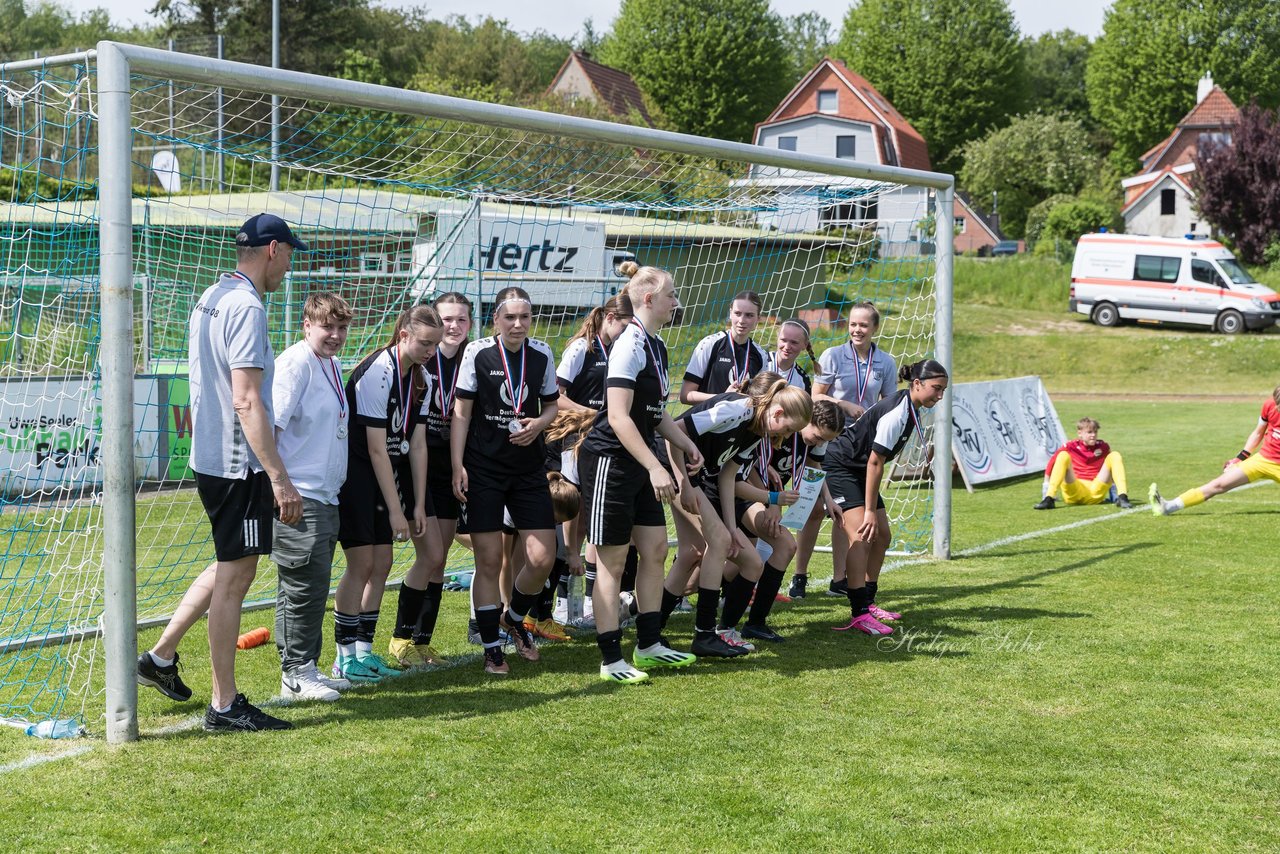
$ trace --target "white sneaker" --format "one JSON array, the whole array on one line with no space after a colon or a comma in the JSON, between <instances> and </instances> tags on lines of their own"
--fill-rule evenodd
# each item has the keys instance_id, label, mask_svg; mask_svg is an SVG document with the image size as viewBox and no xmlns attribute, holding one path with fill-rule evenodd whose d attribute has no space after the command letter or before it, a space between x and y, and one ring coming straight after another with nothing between
<instances>
[{"instance_id":1,"label":"white sneaker","mask_svg":"<svg viewBox=\"0 0 1280 854\"><path fill-rule=\"evenodd\" d=\"M337 691L342 691L350 689L353 684L345 678L340 676L336 678L327 677L320 672L318 667L314 661L309 668L309 672L313 673L319 682L327 687Z\"/></svg>"},{"instance_id":2,"label":"white sneaker","mask_svg":"<svg viewBox=\"0 0 1280 854\"><path fill-rule=\"evenodd\" d=\"M736 628L718 628L717 633L723 641L733 646L739 647L744 649L748 652L754 652L756 648L752 643L743 638Z\"/></svg>"},{"instance_id":3,"label":"white sneaker","mask_svg":"<svg viewBox=\"0 0 1280 854\"><path fill-rule=\"evenodd\" d=\"M568 600L564 597L557 597L553 610L553 620L561 624L565 624L568 619Z\"/></svg>"},{"instance_id":4,"label":"white sneaker","mask_svg":"<svg viewBox=\"0 0 1280 854\"><path fill-rule=\"evenodd\" d=\"M287 701L321 701L330 702L338 700L340 696L337 690L326 685L321 680L318 673L313 670L301 668L282 674L281 689L281 698Z\"/></svg>"}]
</instances>

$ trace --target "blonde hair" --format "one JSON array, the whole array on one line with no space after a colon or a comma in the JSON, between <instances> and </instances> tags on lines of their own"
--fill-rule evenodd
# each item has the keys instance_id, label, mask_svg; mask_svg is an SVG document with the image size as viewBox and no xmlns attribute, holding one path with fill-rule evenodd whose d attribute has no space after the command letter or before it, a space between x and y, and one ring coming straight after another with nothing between
<instances>
[{"instance_id":1,"label":"blonde hair","mask_svg":"<svg viewBox=\"0 0 1280 854\"><path fill-rule=\"evenodd\" d=\"M779 374L768 371L761 371L746 386L745 393L750 397L754 413L752 429L758 436L768 436L768 411L775 406L780 406L787 417L808 424L812 416L812 401L809 394L802 389L791 384ZM771 440L775 448L781 445L781 436Z\"/></svg>"},{"instance_id":2,"label":"blonde hair","mask_svg":"<svg viewBox=\"0 0 1280 854\"><path fill-rule=\"evenodd\" d=\"M546 474L555 518L557 522L566 522L577 517L581 510L581 495L579 489L564 477L560 472L551 471Z\"/></svg>"},{"instance_id":3,"label":"blonde hair","mask_svg":"<svg viewBox=\"0 0 1280 854\"><path fill-rule=\"evenodd\" d=\"M1079 419L1076 425L1078 431L1087 429L1096 432L1100 429L1100 425L1098 421L1090 417L1084 417Z\"/></svg>"},{"instance_id":4,"label":"blonde hair","mask_svg":"<svg viewBox=\"0 0 1280 854\"><path fill-rule=\"evenodd\" d=\"M323 292L310 295L304 303L303 311L304 319L313 323L322 323L326 322L341 323L352 321L353 311L347 301L337 294L330 292Z\"/></svg>"},{"instance_id":5,"label":"blonde hair","mask_svg":"<svg viewBox=\"0 0 1280 854\"><path fill-rule=\"evenodd\" d=\"M600 335L607 318L611 314L620 319L629 320L633 315L632 305L628 296L623 292L612 297L602 305L593 308L584 319L582 324L578 331L570 340L585 339L589 346L593 344L596 337Z\"/></svg>"},{"instance_id":6,"label":"blonde hair","mask_svg":"<svg viewBox=\"0 0 1280 854\"><path fill-rule=\"evenodd\" d=\"M561 409L552 423L545 431L545 437L551 442L574 437L572 447L567 449L576 455L579 448L585 439L597 415L597 411L589 408L575 410Z\"/></svg>"},{"instance_id":7,"label":"blonde hair","mask_svg":"<svg viewBox=\"0 0 1280 854\"><path fill-rule=\"evenodd\" d=\"M628 277L629 281L624 288L624 293L631 298L633 304L641 302L644 295L658 291L669 281L674 281L673 276L667 271L660 268L649 266L640 266L637 262L629 260L622 262L617 269L622 275Z\"/></svg>"},{"instance_id":8,"label":"blonde hair","mask_svg":"<svg viewBox=\"0 0 1280 854\"><path fill-rule=\"evenodd\" d=\"M398 317L387 348L396 347L399 342L401 333L408 330L412 325L424 325L431 328L443 328L443 323L436 309L426 304L418 304L403 310ZM421 399L426 390L425 380L422 371L414 369L411 373L412 381L412 405L416 405Z\"/></svg>"}]
</instances>

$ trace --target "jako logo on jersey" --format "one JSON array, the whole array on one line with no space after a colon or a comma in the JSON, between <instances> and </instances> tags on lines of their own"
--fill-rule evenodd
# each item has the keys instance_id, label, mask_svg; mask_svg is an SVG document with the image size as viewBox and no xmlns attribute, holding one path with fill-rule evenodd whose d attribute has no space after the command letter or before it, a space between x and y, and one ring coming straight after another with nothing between
<instances>
[{"instance_id":1,"label":"jako logo on jersey","mask_svg":"<svg viewBox=\"0 0 1280 854\"><path fill-rule=\"evenodd\" d=\"M391 416L390 423L391 428L390 432L394 434L401 434L404 424L404 419L401 407L397 405Z\"/></svg>"},{"instance_id":2,"label":"jako logo on jersey","mask_svg":"<svg viewBox=\"0 0 1280 854\"><path fill-rule=\"evenodd\" d=\"M993 460L985 448L986 441L979 419L966 400L957 395L953 400L953 410L952 414L954 443L968 469L975 474L983 474L991 469Z\"/></svg>"},{"instance_id":3,"label":"jako logo on jersey","mask_svg":"<svg viewBox=\"0 0 1280 854\"><path fill-rule=\"evenodd\" d=\"M987 395L985 405L989 426L1001 451L1012 464L1020 466L1027 462L1027 454L1022 442L1019 429L1008 406L997 393Z\"/></svg>"},{"instance_id":4,"label":"jako logo on jersey","mask_svg":"<svg viewBox=\"0 0 1280 854\"><path fill-rule=\"evenodd\" d=\"M487 250L478 251L485 269L492 270L514 271L519 270L526 272L533 270L571 273L575 271L572 261L580 251L578 247L556 247L548 240L544 239L541 245L532 245L524 246L514 243L508 243L500 246L498 237L494 236ZM533 266L535 258L537 266Z\"/></svg>"}]
</instances>

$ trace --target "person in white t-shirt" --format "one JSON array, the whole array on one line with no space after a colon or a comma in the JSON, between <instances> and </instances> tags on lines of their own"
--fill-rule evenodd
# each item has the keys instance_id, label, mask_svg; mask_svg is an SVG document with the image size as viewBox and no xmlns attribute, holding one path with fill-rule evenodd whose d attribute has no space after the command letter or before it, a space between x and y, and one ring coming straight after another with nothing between
<instances>
[{"instance_id":1,"label":"person in white t-shirt","mask_svg":"<svg viewBox=\"0 0 1280 854\"><path fill-rule=\"evenodd\" d=\"M303 306L303 339L288 348L275 361L274 393L276 438L280 455L303 500L302 518L293 525L276 520L271 558L278 566L278 581L275 630L282 671L281 697L288 700L338 700L338 689L351 686L346 680L331 680L322 676L317 666L322 644L323 626L339 529L338 495L347 473L348 439L352 418L346 399L340 363L336 357L346 341L353 313L347 301L331 292L311 295Z\"/></svg>"}]
</instances>

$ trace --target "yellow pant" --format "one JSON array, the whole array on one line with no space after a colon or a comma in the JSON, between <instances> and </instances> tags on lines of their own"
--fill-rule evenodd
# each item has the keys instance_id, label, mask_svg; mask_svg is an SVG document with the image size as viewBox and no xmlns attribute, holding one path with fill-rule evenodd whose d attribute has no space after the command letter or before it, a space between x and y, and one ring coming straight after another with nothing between
<instances>
[{"instance_id":1,"label":"yellow pant","mask_svg":"<svg viewBox=\"0 0 1280 854\"><path fill-rule=\"evenodd\" d=\"M1247 459L1237 464L1238 469L1245 472L1250 483L1265 478L1273 481L1280 482L1280 464L1270 461L1258 454L1254 454Z\"/></svg>"},{"instance_id":2,"label":"yellow pant","mask_svg":"<svg viewBox=\"0 0 1280 854\"><path fill-rule=\"evenodd\" d=\"M1070 467L1070 456L1065 452L1058 453L1054 461L1046 494L1050 496L1056 496L1060 489L1066 504L1090 505L1103 503L1107 496L1113 483L1120 494L1127 494L1127 480L1122 457L1118 452L1112 451L1104 461L1104 468L1111 472L1111 480L1075 480L1071 482L1066 482L1066 474Z\"/></svg>"}]
</instances>

